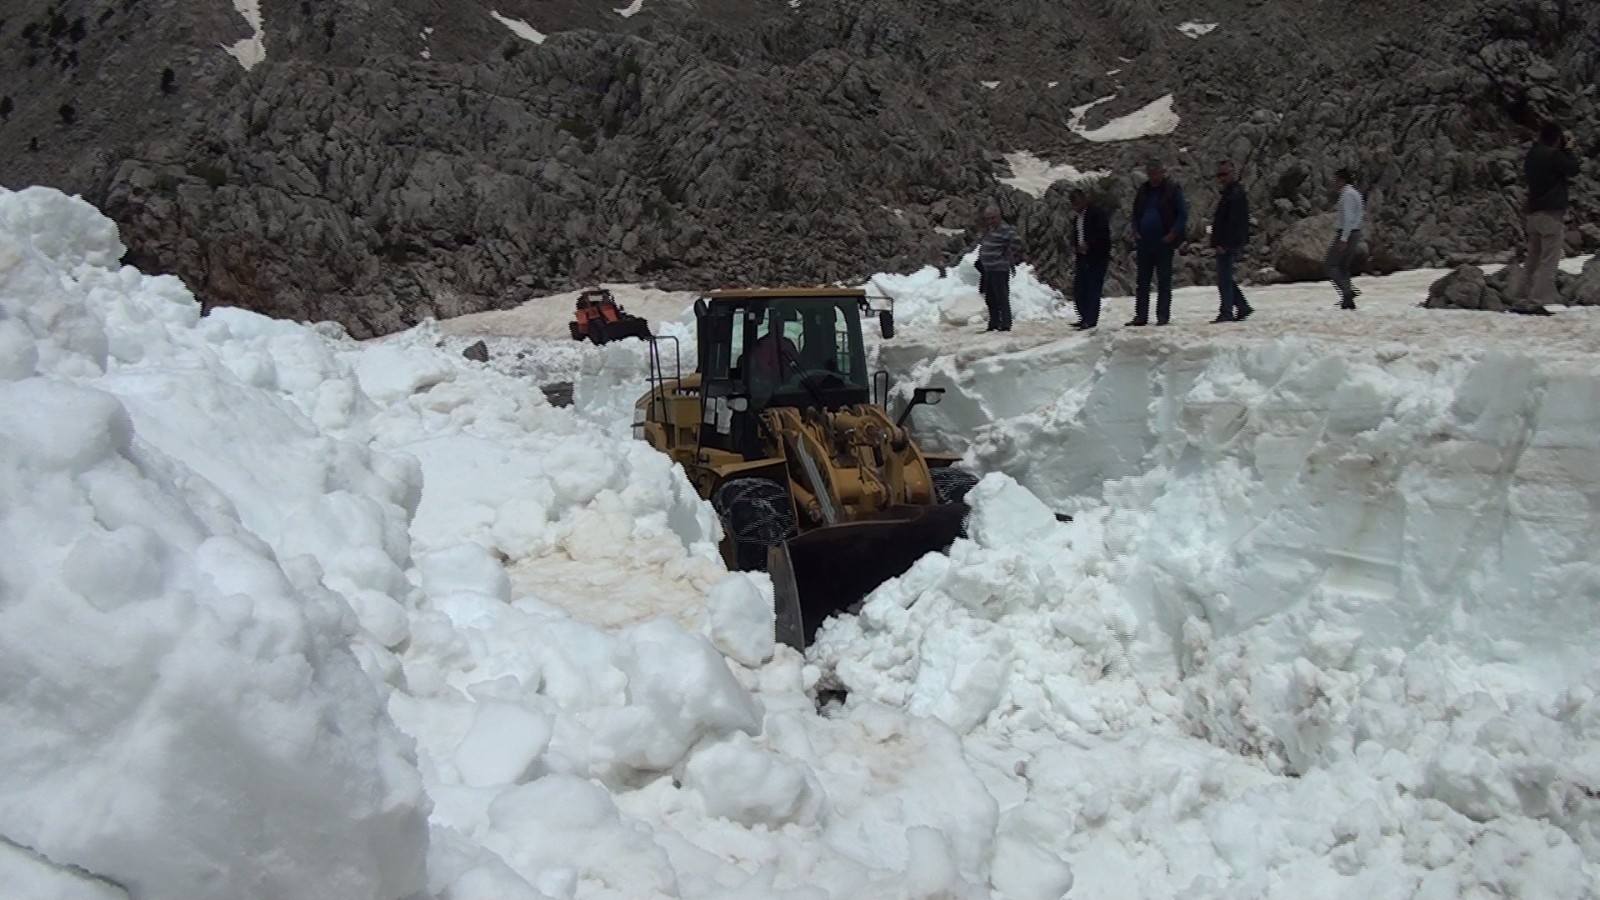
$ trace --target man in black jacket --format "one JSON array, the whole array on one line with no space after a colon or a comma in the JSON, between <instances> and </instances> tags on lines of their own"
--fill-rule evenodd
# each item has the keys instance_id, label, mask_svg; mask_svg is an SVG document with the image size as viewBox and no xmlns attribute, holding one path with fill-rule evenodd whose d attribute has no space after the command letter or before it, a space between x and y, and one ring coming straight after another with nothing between
<instances>
[{"instance_id":1,"label":"man in black jacket","mask_svg":"<svg viewBox=\"0 0 1600 900\"><path fill-rule=\"evenodd\" d=\"M1109 215L1103 208L1093 202L1082 188L1075 188L1069 194L1075 213L1071 242L1075 255L1073 298L1080 320L1072 327L1083 330L1096 328L1100 311L1104 280L1110 263L1111 247Z\"/></svg>"},{"instance_id":2,"label":"man in black jacket","mask_svg":"<svg viewBox=\"0 0 1600 900\"><path fill-rule=\"evenodd\" d=\"M1248 203L1245 190L1238 181L1233 162L1224 160L1218 166L1217 177L1221 190L1213 216L1211 228L1211 241L1217 262L1217 281L1220 298L1219 314L1212 324L1241 321L1249 317L1253 312L1238 286L1235 276L1235 266L1250 234Z\"/></svg>"},{"instance_id":3,"label":"man in black jacket","mask_svg":"<svg viewBox=\"0 0 1600 900\"><path fill-rule=\"evenodd\" d=\"M1554 123L1547 123L1541 127L1538 141L1532 146L1525 157L1524 174L1528 192L1525 208L1526 213L1527 253L1521 272L1509 287L1509 296L1516 300L1530 300L1540 305L1557 302L1556 272L1565 248L1565 212L1568 202L1568 182L1579 174L1579 161L1568 148L1565 136Z\"/></svg>"},{"instance_id":4,"label":"man in black jacket","mask_svg":"<svg viewBox=\"0 0 1600 900\"><path fill-rule=\"evenodd\" d=\"M1136 246L1136 273L1135 318L1126 324L1133 326L1148 325L1149 296L1153 274L1157 292L1156 316L1158 325L1167 325L1170 317L1172 272L1174 256L1186 233L1189 212L1184 193L1178 185L1166 177L1164 166L1153 162L1146 167L1147 182L1138 188L1134 200L1128 231Z\"/></svg>"}]
</instances>

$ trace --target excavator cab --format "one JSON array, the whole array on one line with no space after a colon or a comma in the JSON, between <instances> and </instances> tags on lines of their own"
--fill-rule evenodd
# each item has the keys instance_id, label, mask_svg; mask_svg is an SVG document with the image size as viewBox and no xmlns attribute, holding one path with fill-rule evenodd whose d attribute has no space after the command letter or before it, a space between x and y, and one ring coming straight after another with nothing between
<instances>
[{"instance_id":1,"label":"excavator cab","mask_svg":"<svg viewBox=\"0 0 1600 900\"><path fill-rule=\"evenodd\" d=\"M650 391L636 404L635 433L679 462L701 495L711 501L724 526L723 556L731 568L769 571L777 594L778 639L803 650L827 616L853 608L882 581L900 575L924 554L946 548L961 532L967 509L961 499L977 479L953 465L959 458L923 453L904 426L912 407L939 402L941 389L920 388L897 420L889 418L887 374L867 371L862 316L876 311L882 332L893 335L892 310L872 310L863 291L834 288L715 291L696 302L698 372L667 379L654 353Z\"/></svg>"}]
</instances>

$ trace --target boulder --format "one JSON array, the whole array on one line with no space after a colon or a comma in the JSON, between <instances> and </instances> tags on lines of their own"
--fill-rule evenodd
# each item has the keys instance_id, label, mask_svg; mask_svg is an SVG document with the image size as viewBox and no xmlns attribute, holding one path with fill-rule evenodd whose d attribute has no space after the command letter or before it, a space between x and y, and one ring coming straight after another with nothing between
<instances>
[{"instance_id":1,"label":"boulder","mask_svg":"<svg viewBox=\"0 0 1600 900\"><path fill-rule=\"evenodd\" d=\"M1285 281L1314 281L1326 278L1324 262L1331 238L1337 227L1337 213L1327 212L1304 219L1290 226L1274 245L1274 265Z\"/></svg>"},{"instance_id":2,"label":"boulder","mask_svg":"<svg viewBox=\"0 0 1600 900\"><path fill-rule=\"evenodd\" d=\"M1430 285L1428 297L1423 306L1429 308L1479 310L1484 308L1485 295L1491 291L1484 274L1477 266L1463 265ZM1500 296L1498 291L1494 291L1497 305Z\"/></svg>"},{"instance_id":3,"label":"boulder","mask_svg":"<svg viewBox=\"0 0 1600 900\"><path fill-rule=\"evenodd\" d=\"M1600 306L1600 255L1589 259L1578 276L1571 281L1569 287L1562 292L1563 299L1570 305L1585 306Z\"/></svg>"}]
</instances>

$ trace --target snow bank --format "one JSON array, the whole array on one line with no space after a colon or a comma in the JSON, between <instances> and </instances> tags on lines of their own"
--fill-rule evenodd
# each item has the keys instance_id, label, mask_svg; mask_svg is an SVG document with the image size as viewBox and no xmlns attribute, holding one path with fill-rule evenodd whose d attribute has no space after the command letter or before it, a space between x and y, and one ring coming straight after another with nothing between
<instances>
[{"instance_id":1,"label":"snow bank","mask_svg":"<svg viewBox=\"0 0 1600 900\"><path fill-rule=\"evenodd\" d=\"M976 269L977 249L972 249L942 275L939 268L930 266L908 275L878 274L861 286L870 294L892 299L897 328L919 328L940 325L971 325L985 323L987 314L979 287L979 277ZM1060 292L1038 280L1031 265L1025 263L1017 267L1010 284L1010 300L1015 322L1036 321L1060 316L1067 302Z\"/></svg>"},{"instance_id":2,"label":"snow bank","mask_svg":"<svg viewBox=\"0 0 1600 900\"><path fill-rule=\"evenodd\" d=\"M1176 26L1179 32L1192 39L1196 39L1212 32L1218 27L1218 23L1204 23L1196 21L1187 21Z\"/></svg>"},{"instance_id":3,"label":"snow bank","mask_svg":"<svg viewBox=\"0 0 1600 900\"><path fill-rule=\"evenodd\" d=\"M1030 835L1069 866L1078 890L1094 896L1346 896L1380 890L1439 897L1498 891L1563 897L1594 896L1600 748L1600 674L1591 651L1600 627L1589 606L1600 593L1600 539L1592 511L1600 495L1600 373L1589 356L1444 349L1447 342L1359 344L1288 338L1175 334L1159 338L1112 333L1029 346L960 347L935 332L884 345L881 358L903 383L947 386L945 403L918 414L923 436L965 447L973 465L990 473L974 490L970 536L872 594L858 617L829 624L814 651L823 685L939 719L961 734L1002 806L996 833ZM1368 283L1369 306L1381 306L1382 285ZM1430 334L1421 320L1389 333ZM1051 509L1075 511L1073 523L1056 524ZM1589 320L1560 328L1591 335Z\"/></svg>"},{"instance_id":4,"label":"snow bank","mask_svg":"<svg viewBox=\"0 0 1600 900\"><path fill-rule=\"evenodd\" d=\"M414 476L405 466L316 433L309 416L349 407L355 396L334 386L312 387L327 356L312 332L236 311L201 321L197 305L177 281L115 267L123 251L111 223L85 204L51 190L0 191L0 478L0 714L0 835L42 865L140 896L402 897L422 887L426 808L410 745L383 716L383 695L351 651L360 628L346 595L399 577ZM275 365L311 362L289 377Z\"/></svg>"},{"instance_id":5,"label":"snow bank","mask_svg":"<svg viewBox=\"0 0 1600 900\"><path fill-rule=\"evenodd\" d=\"M330 326L307 327L222 308L206 316L177 281L119 268L115 227L82 203L39 189L0 198L0 534L14 551L0 558L0 836L0 882L44 896L483 898L696 896L987 897L995 855L995 804L949 727L880 707L837 722L816 716L801 658L773 642L770 581L722 567L717 522L674 465L610 423L549 405L534 383L462 357L433 324L362 345ZM639 345L595 349L619 377L639 377Z\"/></svg>"}]
</instances>

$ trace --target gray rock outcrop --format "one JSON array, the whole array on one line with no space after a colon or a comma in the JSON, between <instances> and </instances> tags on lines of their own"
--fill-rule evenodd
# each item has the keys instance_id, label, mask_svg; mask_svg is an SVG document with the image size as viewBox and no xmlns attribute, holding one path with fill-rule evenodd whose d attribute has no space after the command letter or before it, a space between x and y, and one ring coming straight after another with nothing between
<instances>
[{"instance_id":1,"label":"gray rock outcrop","mask_svg":"<svg viewBox=\"0 0 1600 900\"><path fill-rule=\"evenodd\" d=\"M1071 256L1060 248L1071 219L1061 184L1037 198L998 182L1014 149L1115 173L1104 186L1119 231L1143 161L1160 157L1190 194L1193 252L1179 257L1179 284L1213 278L1203 239L1215 193L1212 165L1224 156L1240 163L1256 222L1243 273L1272 268L1286 238L1332 207L1331 172L1349 164L1368 191L1370 273L1411 265L1493 260L1520 243L1520 159L1533 126L1546 117L1565 122L1586 152L1600 146L1592 84L1600 77L1600 5L1537 0L1399 0L1352 21L1343 8L1219 0L1206 10L1221 26L1198 40L1175 30L1184 17L1146 0L1099 0L1072 6L1029 0L990 7L889 1L687 5L648 0L636 16L563 0L461 0L446 14L424 0L338 5L262 0L265 59L246 69L225 51L253 30L228 3L199 8L173 0L84 0L68 12L50 0L12 0L0 20L0 121L0 184L53 184L101 206L122 226L131 264L180 275L208 305L235 304L295 319L340 321L358 338L608 279L676 287L845 280L937 262L952 243L970 247L983 203L1001 201L1048 280L1067 285ZM1080 135L1171 91L1181 121L1176 132L1105 144ZM1575 223L1600 219L1594 162L1573 190ZM1319 277L1325 232L1297 256L1301 277ZM546 36L535 44L494 18L523 19ZM1110 276L1114 290L1132 281L1124 247ZM1577 228L1574 249L1600 248L1600 231Z\"/></svg>"}]
</instances>

